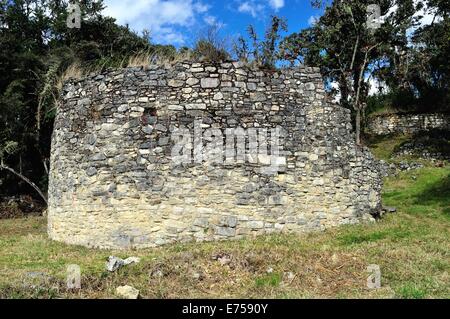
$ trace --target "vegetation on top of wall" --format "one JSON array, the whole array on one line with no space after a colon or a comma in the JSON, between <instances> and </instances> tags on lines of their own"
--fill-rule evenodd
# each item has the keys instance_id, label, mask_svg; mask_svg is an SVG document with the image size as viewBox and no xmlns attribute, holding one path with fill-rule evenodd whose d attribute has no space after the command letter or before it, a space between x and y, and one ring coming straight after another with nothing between
<instances>
[{"instance_id":1,"label":"vegetation on top of wall","mask_svg":"<svg viewBox=\"0 0 450 319\"><path fill-rule=\"evenodd\" d=\"M281 39L280 33L283 31L287 31L287 23L285 19L277 16L271 16L270 23L265 32L263 39L260 39L253 25L249 25L247 30L250 41L250 45L244 37L240 36L234 44L234 48L233 49L238 59L244 62L268 69L275 68L278 61L282 59L279 43Z\"/></svg>"},{"instance_id":2,"label":"vegetation on top of wall","mask_svg":"<svg viewBox=\"0 0 450 319\"><path fill-rule=\"evenodd\" d=\"M373 135L364 135L364 144L370 147L371 151L377 159L390 163L400 163L405 161L409 162L420 163L426 166L447 166L450 158L450 132L436 129L424 132L423 131L415 134L399 134L381 135L377 136Z\"/></svg>"},{"instance_id":3,"label":"vegetation on top of wall","mask_svg":"<svg viewBox=\"0 0 450 319\"><path fill-rule=\"evenodd\" d=\"M403 91L401 92L397 91L384 94L379 94L367 97L367 106L366 115L369 117L387 114L418 114L441 113L450 113L450 108L448 102L436 101L436 98L432 99L426 98L419 98L408 92ZM437 96L439 96L439 92L435 92Z\"/></svg>"}]
</instances>

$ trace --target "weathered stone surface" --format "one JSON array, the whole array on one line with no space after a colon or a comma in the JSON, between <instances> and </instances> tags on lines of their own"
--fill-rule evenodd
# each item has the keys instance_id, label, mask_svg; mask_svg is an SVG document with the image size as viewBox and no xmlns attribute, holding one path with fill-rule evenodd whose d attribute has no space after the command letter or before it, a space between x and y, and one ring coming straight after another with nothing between
<instances>
[{"instance_id":1,"label":"weathered stone surface","mask_svg":"<svg viewBox=\"0 0 450 319\"><path fill-rule=\"evenodd\" d=\"M433 129L440 129L450 131L450 114L442 114L436 113L434 114L388 114L376 116L369 119L367 129L371 134L380 135L386 135L398 133L407 134L412 134Z\"/></svg>"},{"instance_id":2,"label":"weathered stone surface","mask_svg":"<svg viewBox=\"0 0 450 319\"><path fill-rule=\"evenodd\" d=\"M262 92L256 92L254 93L250 93L250 99L255 102L262 102L266 100L267 99L265 94Z\"/></svg>"},{"instance_id":3,"label":"weathered stone surface","mask_svg":"<svg viewBox=\"0 0 450 319\"><path fill-rule=\"evenodd\" d=\"M223 98L223 94L220 92L218 92L218 93L214 95L213 99L216 100L222 100Z\"/></svg>"},{"instance_id":4,"label":"weathered stone surface","mask_svg":"<svg viewBox=\"0 0 450 319\"><path fill-rule=\"evenodd\" d=\"M199 81L197 78L189 78L188 80L187 78L186 84L190 86L192 86L200 82Z\"/></svg>"},{"instance_id":5,"label":"weathered stone surface","mask_svg":"<svg viewBox=\"0 0 450 319\"><path fill-rule=\"evenodd\" d=\"M113 256L109 256L107 261L106 264L106 269L111 272L113 272L119 269L124 266L134 263L139 263L141 258L137 257L129 257L125 259L122 259L118 257Z\"/></svg>"},{"instance_id":6,"label":"weathered stone surface","mask_svg":"<svg viewBox=\"0 0 450 319\"><path fill-rule=\"evenodd\" d=\"M93 167L89 167L86 171L86 173L88 176L92 176L96 174L97 172L97 170Z\"/></svg>"},{"instance_id":7,"label":"weathered stone surface","mask_svg":"<svg viewBox=\"0 0 450 319\"><path fill-rule=\"evenodd\" d=\"M305 85L305 89L309 91L311 91L315 90L315 86L314 83L306 83Z\"/></svg>"},{"instance_id":8,"label":"weathered stone surface","mask_svg":"<svg viewBox=\"0 0 450 319\"><path fill-rule=\"evenodd\" d=\"M126 249L150 247L186 240L203 241L237 238L249 235L286 231L303 232L369 220L380 207L381 178L378 164L367 149L355 146L349 111L324 100L324 86L317 69L301 67L273 72L249 68L240 63L194 63L182 62L171 67L155 66L147 69L131 68L115 71L111 70L76 81L72 80L64 86L53 133L49 188L48 231L51 239L91 247ZM247 149L250 143L255 143L259 153L240 155L235 146L214 154L218 146L226 145L228 128L241 132ZM175 162L174 156L177 143L176 128L187 130L192 135L185 143L187 155L191 155L192 161L182 164ZM281 128L279 152L272 153L272 129ZM197 120L202 139L194 138L194 127ZM126 262L115 260L110 269ZM103 92L97 89L105 83ZM233 136L233 146L239 140Z\"/></svg>"},{"instance_id":9,"label":"weathered stone surface","mask_svg":"<svg viewBox=\"0 0 450 319\"><path fill-rule=\"evenodd\" d=\"M169 105L168 108L170 110L177 111L181 111L185 108L181 105Z\"/></svg>"},{"instance_id":10,"label":"weathered stone surface","mask_svg":"<svg viewBox=\"0 0 450 319\"><path fill-rule=\"evenodd\" d=\"M257 87L256 83L249 82L248 84L247 82L247 86L248 90L249 90L253 91L257 89Z\"/></svg>"},{"instance_id":11,"label":"weathered stone surface","mask_svg":"<svg viewBox=\"0 0 450 319\"><path fill-rule=\"evenodd\" d=\"M171 87L182 87L184 85L184 81L176 79L171 79L168 81L168 85Z\"/></svg>"},{"instance_id":12,"label":"weathered stone surface","mask_svg":"<svg viewBox=\"0 0 450 319\"><path fill-rule=\"evenodd\" d=\"M109 256L108 260L106 263L106 269L111 272L113 272L125 265L123 259L113 256Z\"/></svg>"},{"instance_id":13,"label":"weathered stone surface","mask_svg":"<svg viewBox=\"0 0 450 319\"><path fill-rule=\"evenodd\" d=\"M202 78L201 81L201 87L204 88L215 88L219 86L220 82L218 78Z\"/></svg>"},{"instance_id":14,"label":"weathered stone surface","mask_svg":"<svg viewBox=\"0 0 450 319\"><path fill-rule=\"evenodd\" d=\"M126 285L124 286L120 286L116 288L116 294L120 297L126 299L138 299L140 294L139 290L138 290L131 286Z\"/></svg>"}]
</instances>

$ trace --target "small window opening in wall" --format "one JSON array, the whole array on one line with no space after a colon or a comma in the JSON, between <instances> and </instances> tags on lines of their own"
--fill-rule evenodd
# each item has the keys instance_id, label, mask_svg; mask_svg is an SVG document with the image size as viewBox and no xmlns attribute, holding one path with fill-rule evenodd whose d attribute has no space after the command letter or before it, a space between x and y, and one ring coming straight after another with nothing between
<instances>
[{"instance_id":1,"label":"small window opening in wall","mask_svg":"<svg viewBox=\"0 0 450 319\"><path fill-rule=\"evenodd\" d=\"M146 108L143 113L141 117L141 123L142 125L155 124L157 117L157 112L156 108Z\"/></svg>"},{"instance_id":2,"label":"small window opening in wall","mask_svg":"<svg viewBox=\"0 0 450 319\"><path fill-rule=\"evenodd\" d=\"M150 108L146 108L144 111L144 116L150 116L155 117L157 116L157 112L156 108L152 108L154 107Z\"/></svg>"}]
</instances>

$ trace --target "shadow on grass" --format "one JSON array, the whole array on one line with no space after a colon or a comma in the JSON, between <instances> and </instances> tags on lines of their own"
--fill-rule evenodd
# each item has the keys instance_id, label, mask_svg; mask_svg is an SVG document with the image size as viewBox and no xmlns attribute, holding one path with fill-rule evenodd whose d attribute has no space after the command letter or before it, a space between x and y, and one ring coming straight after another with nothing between
<instances>
[{"instance_id":1,"label":"shadow on grass","mask_svg":"<svg viewBox=\"0 0 450 319\"><path fill-rule=\"evenodd\" d=\"M445 215L450 215L450 174L444 178L433 184L422 192L423 193L418 194L416 200L414 204L435 206L442 207Z\"/></svg>"},{"instance_id":2,"label":"shadow on grass","mask_svg":"<svg viewBox=\"0 0 450 319\"><path fill-rule=\"evenodd\" d=\"M363 144L369 147L377 159L384 160L388 160L391 158L392 154L397 147L401 144L409 140L411 136L400 134L393 134L382 136L364 134L363 139Z\"/></svg>"},{"instance_id":3,"label":"shadow on grass","mask_svg":"<svg viewBox=\"0 0 450 319\"><path fill-rule=\"evenodd\" d=\"M385 229L379 230L371 230L369 229L358 232L348 232L338 236L337 239L339 243L345 246L356 245L366 243L375 242L386 239L394 241L398 241L413 236L413 232L409 229L403 226L401 227L390 227Z\"/></svg>"},{"instance_id":4,"label":"shadow on grass","mask_svg":"<svg viewBox=\"0 0 450 319\"><path fill-rule=\"evenodd\" d=\"M362 137L362 141L364 145L370 147L370 148L374 148L380 145L385 146L389 146L394 142L395 144L399 144L404 142L404 141L409 139L410 137L409 135L397 134L380 135L376 135L364 133ZM394 148L394 146L391 147Z\"/></svg>"},{"instance_id":5,"label":"shadow on grass","mask_svg":"<svg viewBox=\"0 0 450 319\"><path fill-rule=\"evenodd\" d=\"M398 152L403 147L408 144L410 148L412 148L415 155L420 157L420 155L424 150L428 150L429 152L434 153L440 154L446 158L450 158L450 131L445 130L433 129L435 130L423 131L419 132L410 137L410 139L406 140L394 147L393 152L394 153Z\"/></svg>"}]
</instances>

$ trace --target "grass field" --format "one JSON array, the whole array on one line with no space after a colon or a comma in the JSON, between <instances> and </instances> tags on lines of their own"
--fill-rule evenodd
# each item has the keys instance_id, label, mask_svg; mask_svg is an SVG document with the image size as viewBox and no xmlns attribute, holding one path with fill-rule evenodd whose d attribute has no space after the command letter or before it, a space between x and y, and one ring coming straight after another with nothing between
<instances>
[{"instance_id":1,"label":"grass field","mask_svg":"<svg viewBox=\"0 0 450 319\"><path fill-rule=\"evenodd\" d=\"M272 298L450 298L450 169L428 167L420 170L403 173L398 177L386 180L383 195L385 205L397 207L398 213L386 216L381 221L367 225L346 226L321 233L298 235L269 235L256 238L230 242L172 245L161 248L136 251L115 251L94 250L66 245L50 241L45 234L46 220L42 217L0 221L0 298L114 298L116 286L127 284L139 289L143 298L208 298L231 297ZM65 286L65 272L68 264L79 264L82 270L82 289L78 291L66 291ZM105 259L112 254L120 257L137 256L143 258L140 263L127 266L114 273L105 271ZM380 265L383 288L374 290L366 289L367 267L370 263ZM231 255L231 264L222 265L211 257L221 253Z\"/></svg>"}]
</instances>

